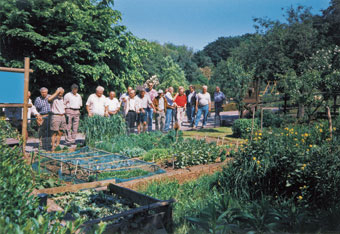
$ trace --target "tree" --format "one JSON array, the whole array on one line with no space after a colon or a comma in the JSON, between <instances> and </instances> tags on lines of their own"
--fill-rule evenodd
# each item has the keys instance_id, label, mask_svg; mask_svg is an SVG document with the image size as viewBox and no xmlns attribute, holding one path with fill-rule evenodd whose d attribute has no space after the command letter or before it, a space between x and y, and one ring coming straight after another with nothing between
<instances>
[{"instance_id":1,"label":"tree","mask_svg":"<svg viewBox=\"0 0 340 234\"><path fill-rule=\"evenodd\" d=\"M326 36L331 39L331 42L337 44L335 45L340 45L340 34L339 30L340 26L340 0L331 0L330 5L327 9L323 11L322 19L319 23L322 25L327 25L329 26L327 32L326 31Z\"/></svg>"},{"instance_id":2,"label":"tree","mask_svg":"<svg viewBox=\"0 0 340 234\"><path fill-rule=\"evenodd\" d=\"M121 12L112 9L113 0L102 0L98 1L88 0L29 0L25 1L13 0L0 0L0 18L1 22L0 33L0 64L4 66L23 67L23 59L26 55L31 58L31 65L34 71L31 77L31 86L35 89L42 86L53 87L63 86L67 88L73 83L79 83L81 90L86 93L93 92L96 85L100 84L111 89L124 90L127 85L133 85L143 81L143 67L140 59L148 52L147 43L134 37L131 33L126 31L126 27L118 24L121 19Z\"/></svg>"},{"instance_id":3,"label":"tree","mask_svg":"<svg viewBox=\"0 0 340 234\"><path fill-rule=\"evenodd\" d=\"M185 78L184 72L180 67L179 65L174 62L170 56L168 56L164 58L164 67L160 76L159 77L160 84L159 87L164 89L170 87L170 86L174 87L175 91L179 86L184 86L185 88L188 84Z\"/></svg>"},{"instance_id":4,"label":"tree","mask_svg":"<svg viewBox=\"0 0 340 234\"><path fill-rule=\"evenodd\" d=\"M243 66L240 62L231 57L226 61L222 61L218 63L216 68L211 79L214 83L220 87L227 97L232 98L237 105L241 115L243 106L243 100L246 95L250 83L253 77L253 71L246 71Z\"/></svg>"},{"instance_id":5,"label":"tree","mask_svg":"<svg viewBox=\"0 0 340 234\"><path fill-rule=\"evenodd\" d=\"M206 46L204 47L203 51L203 55L210 57L211 60L215 67L221 60L227 60L231 55L232 50L240 45L241 41L242 41L252 36L250 35L252 34L245 34L244 36L226 37L220 37L215 41L210 43ZM203 64L206 65L208 64Z\"/></svg>"},{"instance_id":6,"label":"tree","mask_svg":"<svg viewBox=\"0 0 340 234\"><path fill-rule=\"evenodd\" d=\"M287 11L287 22L283 23L277 21L273 21L265 19L254 19L257 24L257 34L252 38L241 43L240 47L233 51L233 55L243 63L246 68L255 68L255 78L264 81L281 80L279 83L282 92L288 93L290 88L289 86L280 85L285 83L282 79L286 79L289 75L293 75L288 79L295 78L297 83L301 82L297 79L303 79L306 74L306 68L305 64L316 51L325 46L326 40L320 33L314 24L315 17L311 14L310 9L302 7L295 8L289 8ZM304 102L305 98L295 98L299 107L299 117L302 118L304 113ZM299 93L303 96L304 91L300 89Z\"/></svg>"}]
</instances>

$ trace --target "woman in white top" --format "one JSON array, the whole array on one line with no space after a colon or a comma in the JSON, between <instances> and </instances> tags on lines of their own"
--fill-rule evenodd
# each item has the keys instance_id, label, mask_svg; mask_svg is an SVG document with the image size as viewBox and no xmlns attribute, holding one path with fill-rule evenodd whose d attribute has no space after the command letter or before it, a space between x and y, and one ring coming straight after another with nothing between
<instances>
[{"instance_id":1,"label":"woman in white top","mask_svg":"<svg viewBox=\"0 0 340 234\"><path fill-rule=\"evenodd\" d=\"M203 87L202 85L203 92L198 94L197 95L196 106L196 110L197 116L196 114L195 124L194 128L197 128L199 122L202 114L203 114L202 128L204 128L206 125L208 113L210 112L211 108L211 99L210 95L207 91L208 88L205 84Z\"/></svg>"}]
</instances>

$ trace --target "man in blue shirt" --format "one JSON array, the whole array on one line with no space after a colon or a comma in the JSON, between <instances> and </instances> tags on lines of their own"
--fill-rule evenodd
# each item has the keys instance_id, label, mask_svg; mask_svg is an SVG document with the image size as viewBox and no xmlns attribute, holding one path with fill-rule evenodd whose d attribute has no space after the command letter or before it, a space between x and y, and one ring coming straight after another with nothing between
<instances>
[{"instance_id":1,"label":"man in blue shirt","mask_svg":"<svg viewBox=\"0 0 340 234\"><path fill-rule=\"evenodd\" d=\"M215 114L215 123L216 121L217 116L219 119L219 121L221 121L220 112L221 112L223 108L222 107L223 101L227 99L226 98L223 92L221 90L220 92L220 87L218 86L216 86L216 91L214 93L214 98Z\"/></svg>"}]
</instances>

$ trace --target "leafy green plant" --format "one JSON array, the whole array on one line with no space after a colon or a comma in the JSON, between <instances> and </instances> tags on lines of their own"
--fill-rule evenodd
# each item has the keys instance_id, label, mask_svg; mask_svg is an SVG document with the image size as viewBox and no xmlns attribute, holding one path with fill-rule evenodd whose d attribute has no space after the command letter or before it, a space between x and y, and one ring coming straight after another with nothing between
<instances>
[{"instance_id":1,"label":"leafy green plant","mask_svg":"<svg viewBox=\"0 0 340 234\"><path fill-rule=\"evenodd\" d=\"M170 157L171 157L169 149L160 149L156 148L149 151L145 154L143 156L143 160L146 161L157 161L169 158Z\"/></svg>"},{"instance_id":2,"label":"leafy green plant","mask_svg":"<svg viewBox=\"0 0 340 234\"><path fill-rule=\"evenodd\" d=\"M175 168L184 168L188 166L198 165L202 164L206 164L216 162L217 158L221 156L224 151L214 143L208 143L204 140L189 139L177 143L173 145L171 153L175 156Z\"/></svg>"},{"instance_id":3,"label":"leafy green plant","mask_svg":"<svg viewBox=\"0 0 340 234\"><path fill-rule=\"evenodd\" d=\"M236 137L246 138L250 137L252 125L252 119L238 119L236 120L235 120L232 126L233 136ZM254 132L258 130L259 126L258 127L258 123L256 119L254 122Z\"/></svg>"},{"instance_id":4,"label":"leafy green plant","mask_svg":"<svg viewBox=\"0 0 340 234\"><path fill-rule=\"evenodd\" d=\"M138 157L142 156L146 151L144 149L137 147L133 147L135 148L128 148L124 149L118 153L120 153L120 154L131 158Z\"/></svg>"},{"instance_id":5,"label":"leafy green plant","mask_svg":"<svg viewBox=\"0 0 340 234\"><path fill-rule=\"evenodd\" d=\"M107 193L103 191L87 190L74 193L64 193L55 195L54 199L57 204L64 209L75 218L82 218L87 221L93 219L102 218L110 215L117 214L130 209L129 205L131 202L112 194Z\"/></svg>"},{"instance_id":6,"label":"leafy green plant","mask_svg":"<svg viewBox=\"0 0 340 234\"><path fill-rule=\"evenodd\" d=\"M114 115L109 118L96 115L92 117L86 117L81 121L80 126L80 131L86 135L86 143L91 145L96 143L96 142L105 140L109 140L114 137L122 135L126 133L126 125L124 120L121 115Z\"/></svg>"}]
</instances>

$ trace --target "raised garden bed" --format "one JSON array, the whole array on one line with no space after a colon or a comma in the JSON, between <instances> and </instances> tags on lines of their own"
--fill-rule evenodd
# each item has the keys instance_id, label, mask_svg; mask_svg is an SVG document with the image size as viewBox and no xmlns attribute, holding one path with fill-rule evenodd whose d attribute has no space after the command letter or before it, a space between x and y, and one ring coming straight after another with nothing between
<instances>
[{"instance_id":1,"label":"raised garden bed","mask_svg":"<svg viewBox=\"0 0 340 234\"><path fill-rule=\"evenodd\" d=\"M65 220L73 220L80 217L86 220L82 227L84 231L89 230L95 225L101 222L107 223L106 229L106 233L126 232L139 231L143 234L143 230L147 232L151 230L163 229L168 232L172 232L172 203L176 201L172 199L164 201L144 195L129 189L118 186L110 183L106 190L97 191L95 190L87 190L74 193L58 193L50 195L52 200L57 204L53 209L48 211L60 210L68 208L68 212L65 216Z\"/></svg>"}]
</instances>

